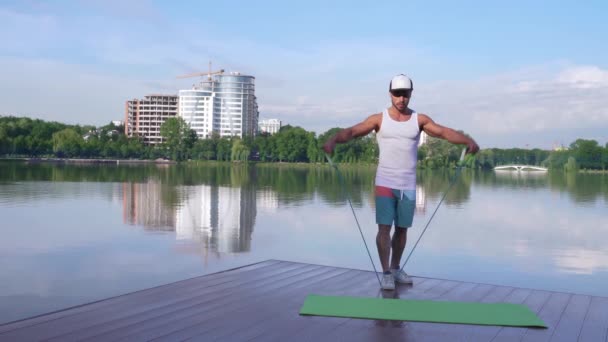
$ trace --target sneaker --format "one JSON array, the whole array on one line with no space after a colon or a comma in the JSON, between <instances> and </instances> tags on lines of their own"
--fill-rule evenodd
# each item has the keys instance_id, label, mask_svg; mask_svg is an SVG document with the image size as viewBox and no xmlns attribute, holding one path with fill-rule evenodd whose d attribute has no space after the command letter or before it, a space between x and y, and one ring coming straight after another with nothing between
<instances>
[{"instance_id":1,"label":"sneaker","mask_svg":"<svg viewBox=\"0 0 608 342\"><path fill-rule=\"evenodd\" d=\"M383 274L382 277L381 284L381 288L384 290L394 290L395 288L395 280L392 273L388 274Z\"/></svg>"},{"instance_id":2,"label":"sneaker","mask_svg":"<svg viewBox=\"0 0 608 342\"><path fill-rule=\"evenodd\" d=\"M402 270L400 269L392 269L391 272L395 281L399 283L406 284L413 284L413 279Z\"/></svg>"}]
</instances>

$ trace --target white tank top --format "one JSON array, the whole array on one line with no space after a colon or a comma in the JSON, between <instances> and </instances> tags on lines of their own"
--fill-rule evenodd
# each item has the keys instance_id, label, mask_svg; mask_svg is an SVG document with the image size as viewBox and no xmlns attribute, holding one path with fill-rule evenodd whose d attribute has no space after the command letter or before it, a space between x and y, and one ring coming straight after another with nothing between
<instances>
[{"instance_id":1,"label":"white tank top","mask_svg":"<svg viewBox=\"0 0 608 342\"><path fill-rule=\"evenodd\" d=\"M396 121L390 117L386 108L382 114L382 120L380 129L376 136L379 147L379 161L376 174L375 185L382 186L398 190L415 190L416 186L416 167L418 147L420 132L417 113L414 110L409 120L402 122Z\"/></svg>"}]
</instances>

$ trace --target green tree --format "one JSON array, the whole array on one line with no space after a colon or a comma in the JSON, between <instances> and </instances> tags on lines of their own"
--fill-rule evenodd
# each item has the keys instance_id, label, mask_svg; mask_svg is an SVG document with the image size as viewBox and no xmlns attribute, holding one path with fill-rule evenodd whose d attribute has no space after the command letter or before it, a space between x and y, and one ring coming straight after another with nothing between
<instances>
[{"instance_id":1,"label":"green tree","mask_svg":"<svg viewBox=\"0 0 608 342\"><path fill-rule=\"evenodd\" d=\"M602 149L599 145L597 141L593 140L578 139L570 145L570 149L572 150L572 154L576 160L580 168L587 169L602 169Z\"/></svg>"},{"instance_id":2,"label":"green tree","mask_svg":"<svg viewBox=\"0 0 608 342\"><path fill-rule=\"evenodd\" d=\"M11 140L8 136L6 130L4 126L0 124L0 154L8 154L10 151Z\"/></svg>"},{"instance_id":3,"label":"green tree","mask_svg":"<svg viewBox=\"0 0 608 342\"><path fill-rule=\"evenodd\" d=\"M163 146L167 152L171 159L178 161L184 160L188 157L188 153L195 141L192 135L190 127L181 117L173 117L166 120L160 127L160 133L163 138Z\"/></svg>"},{"instance_id":4,"label":"green tree","mask_svg":"<svg viewBox=\"0 0 608 342\"><path fill-rule=\"evenodd\" d=\"M241 139L237 138L235 138L232 145L231 152L231 160L234 161L247 161L250 153L250 150Z\"/></svg>"},{"instance_id":5,"label":"green tree","mask_svg":"<svg viewBox=\"0 0 608 342\"><path fill-rule=\"evenodd\" d=\"M608 143L606 143L606 144L602 151L602 169L604 170L608 169Z\"/></svg>"},{"instance_id":6,"label":"green tree","mask_svg":"<svg viewBox=\"0 0 608 342\"><path fill-rule=\"evenodd\" d=\"M229 161L231 157L232 141L231 139L227 137L222 137L224 138L218 138L216 146L217 146L216 154L217 156L217 160L220 161Z\"/></svg>"},{"instance_id":7,"label":"green tree","mask_svg":"<svg viewBox=\"0 0 608 342\"><path fill-rule=\"evenodd\" d=\"M59 157L74 157L79 156L84 141L81 135L71 128L67 128L52 134L53 148L53 152Z\"/></svg>"},{"instance_id":8,"label":"green tree","mask_svg":"<svg viewBox=\"0 0 608 342\"><path fill-rule=\"evenodd\" d=\"M253 150L259 154L260 161L271 161L275 160L273 153L276 138L269 134L265 133L255 137L253 141Z\"/></svg>"},{"instance_id":9,"label":"green tree","mask_svg":"<svg viewBox=\"0 0 608 342\"><path fill-rule=\"evenodd\" d=\"M324 159L323 152L319 146L318 147L318 142L316 138L314 133L310 132L309 131L308 136L307 157L309 161L309 162L313 162L316 163L320 162Z\"/></svg>"},{"instance_id":10,"label":"green tree","mask_svg":"<svg viewBox=\"0 0 608 342\"><path fill-rule=\"evenodd\" d=\"M217 140L213 139L201 139L197 140L193 147L192 152L192 157L195 159L208 160L212 160L216 158L216 148Z\"/></svg>"},{"instance_id":11,"label":"green tree","mask_svg":"<svg viewBox=\"0 0 608 342\"><path fill-rule=\"evenodd\" d=\"M309 162L307 153L310 136L302 127L293 127L288 125L281 128L281 129L276 135L276 150L279 161L298 162Z\"/></svg>"},{"instance_id":12,"label":"green tree","mask_svg":"<svg viewBox=\"0 0 608 342\"><path fill-rule=\"evenodd\" d=\"M340 144L336 145L332 159L336 162L355 162L359 160L366 149L366 140L367 136L362 138L354 139L344 144ZM339 132L343 128L335 127L321 134L317 140L319 148L320 150L327 140Z\"/></svg>"},{"instance_id":13,"label":"green tree","mask_svg":"<svg viewBox=\"0 0 608 342\"><path fill-rule=\"evenodd\" d=\"M567 172L576 172L578 169L577 165L576 160L574 157L570 156L567 161L567 162L564 166L564 170Z\"/></svg>"}]
</instances>

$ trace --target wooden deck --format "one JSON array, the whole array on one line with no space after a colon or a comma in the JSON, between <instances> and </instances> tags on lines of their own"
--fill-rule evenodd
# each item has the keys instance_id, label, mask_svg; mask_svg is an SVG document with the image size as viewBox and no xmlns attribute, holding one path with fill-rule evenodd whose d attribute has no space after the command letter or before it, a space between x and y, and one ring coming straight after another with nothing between
<instances>
[{"instance_id":1,"label":"wooden deck","mask_svg":"<svg viewBox=\"0 0 608 342\"><path fill-rule=\"evenodd\" d=\"M435 341L607 341L608 319L608 298L425 278L414 278L414 286L399 286L396 291L383 293L393 298L522 303L540 315L550 329L534 329L467 325L299 316L298 312L307 294L364 296L374 297L383 295L373 272L272 260L222 272L190 279L52 313L0 326L0 341L35 341L39 340L62 341L90 340L95 341L145 341L149 340L180 341L184 340L221 341L382 341L386 340Z\"/></svg>"}]
</instances>

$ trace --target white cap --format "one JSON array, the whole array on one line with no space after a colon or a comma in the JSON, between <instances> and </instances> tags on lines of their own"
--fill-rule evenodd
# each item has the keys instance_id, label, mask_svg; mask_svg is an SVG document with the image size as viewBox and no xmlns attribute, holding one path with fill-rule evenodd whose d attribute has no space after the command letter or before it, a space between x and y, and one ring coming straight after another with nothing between
<instances>
[{"instance_id":1,"label":"white cap","mask_svg":"<svg viewBox=\"0 0 608 342\"><path fill-rule=\"evenodd\" d=\"M409 90L413 89L413 83L411 79L405 75L401 74L393 77L389 86L389 91L401 89L405 89Z\"/></svg>"}]
</instances>

